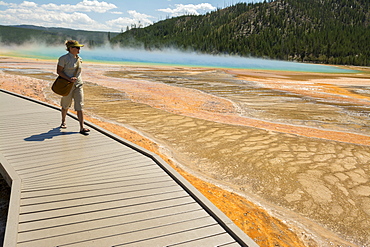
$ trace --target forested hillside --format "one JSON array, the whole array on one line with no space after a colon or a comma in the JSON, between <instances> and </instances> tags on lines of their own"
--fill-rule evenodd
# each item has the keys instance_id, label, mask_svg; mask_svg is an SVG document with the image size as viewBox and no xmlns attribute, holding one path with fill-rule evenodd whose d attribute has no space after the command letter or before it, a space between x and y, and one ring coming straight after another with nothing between
<instances>
[{"instance_id":1,"label":"forested hillside","mask_svg":"<svg viewBox=\"0 0 370 247\"><path fill-rule=\"evenodd\" d=\"M28 25L10 26L0 26L0 42L4 44L13 44L20 45L29 42L38 42L43 44L54 45L59 45L64 43L68 39L74 39L78 40L82 43L87 44L91 47L106 44L108 40L118 35L118 33L98 32L89 31L77 30L62 28L50 28L35 26Z\"/></svg>"},{"instance_id":2,"label":"forested hillside","mask_svg":"<svg viewBox=\"0 0 370 247\"><path fill-rule=\"evenodd\" d=\"M276 59L335 64L344 64L370 66L370 0L276 0L267 2L251 4L241 3L200 16L184 16L161 21L145 28L132 29L121 34L112 40L113 43L118 43L123 46L143 46L148 49L159 49L167 47L173 47L183 49L215 54L232 54L244 56L263 57Z\"/></svg>"}]
</instances>

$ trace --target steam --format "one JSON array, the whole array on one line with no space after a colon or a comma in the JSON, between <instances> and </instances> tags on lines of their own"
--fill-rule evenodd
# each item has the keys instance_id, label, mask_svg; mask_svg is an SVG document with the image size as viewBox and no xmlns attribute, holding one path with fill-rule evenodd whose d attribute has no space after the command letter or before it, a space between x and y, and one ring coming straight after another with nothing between
<instances>
[{"instance_id":1,"label":"steam","mask_svg":"<svg viewBox=\"0 0 370 247\"><path fill-rule=\"evenodd\" d=\"M309 64L254 58L250 58L226 55L211 55L201 54L194 52L184 52L174 49L150 51L143 49L117 48L113 48L109 46L92 49L87 47L83 47L80 54L84 61L113 62L122 63L144 63L149 64L200 67L231 68L243 69L268 70L308 72L337 73L353 73L353 70L347 70L332 66ZM15 47L4 47L0 48L0 54L22 56L36 58L56 59L67 52L63 45L57 47L49 46L42 44L29 44Z\"/></svg>"}]
</instances>

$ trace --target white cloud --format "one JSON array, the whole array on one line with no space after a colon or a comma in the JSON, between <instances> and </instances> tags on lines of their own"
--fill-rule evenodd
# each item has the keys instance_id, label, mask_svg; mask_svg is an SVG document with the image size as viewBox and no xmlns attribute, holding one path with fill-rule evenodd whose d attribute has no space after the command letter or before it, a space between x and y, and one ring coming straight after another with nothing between
<instances>
[{"instance_id":1,"label":"white cloud","mask_svg":"<svg viewBox=\"0 0 370 247\"><path fill-rule=\"evenodd\" d=\"M108 26L115 30L119 30L123 28L134 26L138 27L140 26L144 27L153 24L153 21L151 20L152 16L140 13L134 10L130 10L126 12L129 14L129 17L120 17L116 19L105 22Z\"/></svg>"},{"instance_id":2,"label":"white cloud","mask_svg":"<svg viewBox=\"0 0 370 247\"><path fill-rule=\"evenodd\" d=\"M104 24L102 24L94 20L86 14L84 12L104 13L110 10L117 8L114 4L111 4L104 1L100 2L96 0L84 0L75 5L65 4L58 5L52 3L40 5L36 4L35 2L25 1L20 4L8 4L2 1L1 0L0 5L9 6L6 10L0 12L1 24L7 25L22 24L26 24L44 26L63 27L67 28L91 30L106 30L109 28Z\"/></svg>"},{"instance_id":3,"label":"white cloud","mask_svg":"<svg viewBox=\"0 0 370 247\"><path fill-rule=\"evenodd\" d=\"M191 4L184 5L182 4L175 4L175 8L158 9L157 11L168 13L173 17L190 14L193 15L198 15L203 14L207 12L216 10L216 7L215 7L208 3L202 3L197 5Z\"/></svg>"},{"instance_id":4,"label":"white cloud","mask_svg":"<svg viewBox=\"0 0 370 247\"><path fill-rule=\"evenodd\" d=\"M45 26L57 26L62 27L77 28L77 26L85 26L94 25L95 21L91 19L87 14L75 12L76 13L62 13L53 11L33 10L20 9L18 10L10 10L5 13L0 12L0 19L8 20L8 24L20 23L27 24Z\"/></svg>"},{"instance_id":5,"label":"white cloud","mask_svg":"<svg viewBox=\"0 0 370 247\"><path fill-rule=\"evenodd\" d=\"M120 17L118 18L113 20L107 21L107 25L111 27L115 27L119 29L120 29L127 26L132 26L130 25L134 23L134 20L130 18L126 17Z\"/></svg>"},{"instance_id":6,"label":"white cloud","mask_svg":"<svg viewBox=\"0 0 370 247\"><path fill-rule=\"evenodd\" d=\"M22 8L24 8L22 7L29 8L37 7L37 4L33 2L25 1L18 6Z\"/></svg>"},{"instance_id":7,"label":"white cloud","mask_svg":"<svg viewBox=\"0 0 370 247\"><path fill-rule=\"evenodd\" d=\"M30 0L19 3L7 3L6 0L0 0L0 25L10 25L25 24L49 27L63 27L68 28L101 31L118 31L122 29L126 30L126 27L145 27L152 24L158 18L132 10L122 13L115 4L110 3L109 0L80 0L73 4L67 4L58 2L43 4L37 4L37 1ZM208 3L196 4L198 5L190 4L186 5L180 4L172 5L172 8L163 9L157 10L167 13L172 17L187 14L192 14L197 15L217 9Z\"/></svg>"},{"instance_id":8,"label":"white cloud","mask_svg":"<svg viewBox=\"0 0 370 247\"><path fill-rule=\"evenodd\" d=\"M129 10L128 12L131 17L135 20L148 24L152 24L152 21L149 19L154 17L151 16L146 14L138 13L137 11L133 10Z\"/></svg>"},{"instance_id":9,"label":"white cloud","mask_svg":"<svg viewBox=\"0 0 370 247\"><path fill-rule=\"evenodd\" d=\"M43 8L47 10L52 10L66 12L89 12L104 13L110 10L117 8L117 6L113 4L105 2L100 2L96 0L83 0L83 1L76 4L77 5L64 4L58 5L51 3L43 5L41 5L41 8Z\"/></svg>"}]
</instances>

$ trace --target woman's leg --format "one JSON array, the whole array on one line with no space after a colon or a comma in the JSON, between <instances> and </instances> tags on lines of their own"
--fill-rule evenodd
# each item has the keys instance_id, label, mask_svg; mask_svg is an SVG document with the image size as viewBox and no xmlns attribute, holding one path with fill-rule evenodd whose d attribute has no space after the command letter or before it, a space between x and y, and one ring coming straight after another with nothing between
<instances>
[{"instance_id":1,"label":"woman's leg","mask_svg":"<svg viewBox=\"0 0 370 247\"><path fill-rule=\"evenodd\" d=\"M73 92L74 88L73 87L69 95L65 96L64 95L61 99L61 128L66 128L66 116L69 108L70 108L72 101Z\"/></svg>"},{"instance_id":2,"label":"woman's leg","mask_svg":"<svg viewBox=\"0 0 370 247\"><path fill-rule=\"evenodd\" d=\"M61 110L62 120L61 124L61 128L66 128L66 117L68 110L69 109L66 109L62 108Z\"/></svg>"},{"instance_id":3,"label":"woman's leg","mask_svg":"<svg viewBox=\"0 0 370 247\"><path fill-rule=\"evenodd\" d=\"M81 110L82 111L77 111L77 115L79 122L80 126L80 130L81 132L84 128L84 122L83 111Z\"/></svg>"},{"instance_id":4,"label":"woman's leg","mask_svg":"<svg viewBox=\"0 0 370 247\"><path fill-rule=\"evenodd\" d=\"M84 127L83 107L84 105L84 97L83 86L76 88L74 97L75 109L77 112L77 116L79 121L80 127L80 133L83 134L87 134L88 131L89 133L89 129L85 128Z\"/></svg>"}]
</instances>

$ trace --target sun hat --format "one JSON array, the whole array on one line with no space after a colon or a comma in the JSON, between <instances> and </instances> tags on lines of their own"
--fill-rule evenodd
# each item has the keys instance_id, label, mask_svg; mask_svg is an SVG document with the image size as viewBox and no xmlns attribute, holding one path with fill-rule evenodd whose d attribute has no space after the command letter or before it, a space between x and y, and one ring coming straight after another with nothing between
<instances>
[{"instance_id":1,"label":"sun hat","mask_svg":"<svg viewBox=\"0 0 370 247\"><path fill-rule=\"evenodd\" d=\"M79 42L74 40L70 40L66 42L66 44L67 48L74 47L81 47L85 46L83 44L79 44Z\"/></svg>"}]
</instances>

